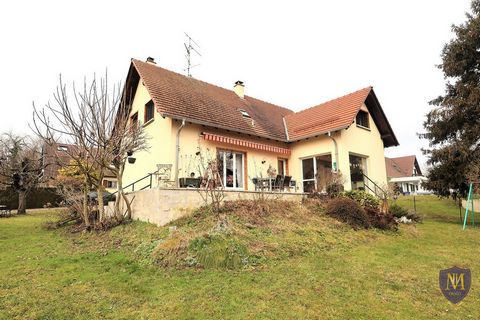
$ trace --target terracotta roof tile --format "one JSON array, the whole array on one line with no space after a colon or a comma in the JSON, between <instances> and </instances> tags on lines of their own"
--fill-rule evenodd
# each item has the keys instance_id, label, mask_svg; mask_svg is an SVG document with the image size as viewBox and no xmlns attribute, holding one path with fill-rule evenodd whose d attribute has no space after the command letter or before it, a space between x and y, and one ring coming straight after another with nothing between
<instances>
[{"instance_id":1,"label":"terracotta roof tile","mask_svg":"<svg viewBox=\"0 0 480 320\"><path fill-rule=\"evenodd\" d=\"M293 112L288 109L247 96L243 100L232 91L192 78L167 70L152 64L133 59L132 62L142 79L155 104L158 111L161 115L177 118L183 118L211 126L229 129L235 131L269 138L286 142L287 139L283 122L283 117ZM239 110L245 110L251 118L243 117Z\"/></svg>"},{"instance_id":2,"label":"terracotta roof tile","mask_svg":"<svg viewBox=\"0 0 480 320\"><path fill-rule=\"evenodd\" d=\"M372 89L371 87L368 87L346 95L287 116L286 121L290 140L295 140L348 127L353 123L356 115Z\"/></svg>"},{"instance_id":3,"label":"terracotta roof tile","mask_svg":"<svg viewBox=\"0 0 480 320\"><path fill-rule=\"evenodd\" d=\"M396 138L376 98L372 87L368 87L341 97L301 111L296 113L288 109L247 96L243 99L237 96L234 91L223 88L167 70L150 63L133 59L128 79L138 79L137 72L147 89L158 111L161 115L205 125L263 137L284 142L294 141L325 133L346 128L352 124L359 109L365 103L374 106L371 113L383 137L385 146L398 145ZM245 110L251 118L242 116L240 110Z\"/></svg>"},{"instance_id":4,"label":"terracotta roof tile","mask_svg":"<svg viewBox=\"0 0 480 320\"><path fill-rule=\"evenodd\" d=\"M387 177L391 178L410 177L414 175L414 171L413 170L416 166L418 175L422 175L415 155L411 155L409 156L400 157L394 158L389 158L385 157L386 167L387 173Z\"/></svg>"}]
</instances>

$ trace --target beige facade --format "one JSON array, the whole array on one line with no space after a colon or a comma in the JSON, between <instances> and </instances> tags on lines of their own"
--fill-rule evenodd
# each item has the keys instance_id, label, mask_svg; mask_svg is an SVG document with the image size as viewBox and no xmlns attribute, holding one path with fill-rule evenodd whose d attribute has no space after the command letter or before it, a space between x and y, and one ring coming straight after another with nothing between
<instances>
[{"instance_id":1,"label":"beige facade","mask_svg":"<svg viewBox=\"0 0 480 320\"><path fill-rule=\"evenodd\" d=\"M347 128L315 137L287 143L231 132L188 122L182 126L182 121L167 117L163 118L158 112L154 112L153 119L145 123L145 106L152 99L145 87L140 80L132 104L131 116L136 114L139 121L144 127L149 139L150 147L148 151L139 152L133 155L136 160L135 164L127 164L124 176L124 186L129 184L157 170L157 164L168 164L172 166L171 179L174 180L176 167L178 164L178 178L194 176L198 177L201 172L201 159L215 158L220 150L230 150L237 154L234 158L237 162L236 170L241 173L241 177L237 177L238 190L254 190L253 178L268 177L267 171L270 166L279 171L279 159L286 159L286 175L290 175L296 181L297 187L296 191L303 192L304 166L312 157L325 158L331 159L331 165L332 169L338 168L342 173L345 180L344 187L349 191L352 187L350 176L350 164L352 156L360 157L364 166L364 171L368 177L380 186L386 185L387 181L385 163L383 141L373 119L369 113L369 128L360 127L354 123ZM222 143L204 140L202 132L216 133L221 135L290 149L291 155L280 154ZM178 163L176 163L176 144L177 134L179 134L179 150ZM368 112L367 108L364 104L361 109Z\"/></svg>"}]
</instances>

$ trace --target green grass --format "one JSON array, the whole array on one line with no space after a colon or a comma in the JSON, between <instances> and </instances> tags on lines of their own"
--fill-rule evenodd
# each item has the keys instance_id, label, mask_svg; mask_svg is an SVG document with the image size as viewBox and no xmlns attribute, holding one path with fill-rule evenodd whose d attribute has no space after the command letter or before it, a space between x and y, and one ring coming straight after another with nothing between
<instances>
[{"instance_id":1,"label":"green grass","mask_svg":"<svg viewBox=\"0 0 480 320\"><path fill-rule=\"evenodd\" d=\"M462 232L459 222L459 210L451 200L440 200L432 196L416 197L417 212L424 217L423 223L413 226L401 226L398 233L373 230L353 231L325 217L312 217L303 224L301 217L289 216L283 221L271 221L264 227L255 227L241 236L251 242L255 240L268 246L266 258L260 266L234 270L181 268L162 268L151 264L149 253L159 240L168 236L169 230L138 222L116 228L108 233L70 235L61 230L45 230L41 224L55 216L54 212L38 212L12 218L0 219L0 319L160 319L164 318L187 319L236 318L240 319L261 318L270 319L293 318L356 319L443 319L478 318L480 314L480 263L477 246L480 242L480 230L472 227ZM469 295L458 305L453 305L444 298L438 287L438 271L455 265L471 268L473 281ZM180 230L198 227L196 220L188 219L178 224ZM412 197L401 197L396 203L413 209Z\"/></svg>"}]
</instances>

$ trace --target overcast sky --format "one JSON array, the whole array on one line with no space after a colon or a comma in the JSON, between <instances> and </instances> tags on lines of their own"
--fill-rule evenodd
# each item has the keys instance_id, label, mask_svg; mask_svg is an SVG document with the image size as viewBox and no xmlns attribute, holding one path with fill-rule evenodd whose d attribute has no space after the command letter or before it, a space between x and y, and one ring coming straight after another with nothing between
<instances>
[{"instance_id":1,"label":"overcast sky","mask_svg":"<svg viewBox=\"0 0 480 320\"><path fill-rule=\"evenodd\" d=\"M316 1L88 1L44 1L1 1L0 6L0 25L2 44L0 52L1 70L0 84L2 115L0 119L1 130L29 134L28 124L31 120L32 101L41 106L51 100L60 72L67 81L81 82L84 76L103 73L107 69L111 80L124 82L131 58L144 60L148 56L154 57L159 66L185 74L184 32L189 33L200 46L201 57L193 57L193 62L201 65L192 70L193 77L230 89L236 80L244 81L248 95L298 111L367 86L372 85L400 143L399 147L386 149L387 156L417 155L424 162L419 148L428 144L417 139L416 133L422 131L424 116L430 108L428 102L444 92L444 76L435 66L441 62L440 55L443 45L452 38L451 25L463 22L471 4L469 0L376 1L372 0Z\"/></svg>"}]
</instances>

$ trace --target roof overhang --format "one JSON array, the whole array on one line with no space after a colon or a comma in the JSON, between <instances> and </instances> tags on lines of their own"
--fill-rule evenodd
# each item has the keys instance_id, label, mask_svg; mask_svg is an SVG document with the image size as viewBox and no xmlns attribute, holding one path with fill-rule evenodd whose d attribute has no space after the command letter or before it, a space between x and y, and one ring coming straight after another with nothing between
<instances>
[{"instance_id":1,"label":"roof overhang","mask_svg":"<svg viewBox=\"0 0 480 320\"><path fill-rule=\"evenodd\" d=\"M365 101L365 104L371 115L380 133L382 139L384 143L384 147L398 146L399 143L387 118L372 88Z\"/></svg>"}]
</instances>

